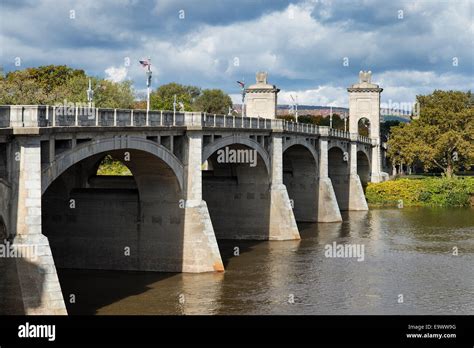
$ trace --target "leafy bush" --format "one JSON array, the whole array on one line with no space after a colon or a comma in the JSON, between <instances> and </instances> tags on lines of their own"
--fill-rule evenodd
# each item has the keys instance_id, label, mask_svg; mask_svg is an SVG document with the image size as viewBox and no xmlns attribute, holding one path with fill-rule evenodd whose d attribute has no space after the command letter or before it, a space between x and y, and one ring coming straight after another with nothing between
<instances>
[{"instance_id":1,"label":"leafy bush","mask_svg":"<svg viewBox=\"0 0 474 348\"><path fill-rule=\"evenodd\" d=\"M124 165L121 161L115 160L109 155L106 155L100 164L97 171L97 175L112 176L131 176L132 174L128 167Z\"/></svg>"},{"instance_id":2,"label":"leafy bush","mask_svg":"<svg viewBox=\"0 0 474 348\"><path fill-rule=\"evenodd\" d=\"M471 201L471 196L474 196L474 177L466 177L464 178L428 178L416 180L404 179L395 180L378 183L371 183L367 186L366 195L369 204L376 205L395 205L402 199L404 206L439 206L444 207L469 206Z\"/></svg>"}]
</instances>

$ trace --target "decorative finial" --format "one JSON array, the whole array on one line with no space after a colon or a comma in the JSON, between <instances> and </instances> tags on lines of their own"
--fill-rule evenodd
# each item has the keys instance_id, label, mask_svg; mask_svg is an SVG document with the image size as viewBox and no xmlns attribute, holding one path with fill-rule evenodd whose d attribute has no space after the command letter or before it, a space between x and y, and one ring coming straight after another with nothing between
<instances>
[{"instance_id":1,"label":"decorative finial","mask_svg":"<svg viewBox=\"0 0 474 348\"><path fill-rule=\"evenodd\" d=\"M370 70L368 71L362 71L362 69L359 73L359 83L371 83L371 76L372 72Z\"/></svg>"},{"instance_id":2,"label":"decorative finial","mask_svg":"<svg viewBox=\"0 0 474 348\"><path fill-rule=\"evenodd\" d=\"M257 72L256 77L256 82L259 83L267 84L267 73L265 72Z\"/></svg>"}]
</instances>

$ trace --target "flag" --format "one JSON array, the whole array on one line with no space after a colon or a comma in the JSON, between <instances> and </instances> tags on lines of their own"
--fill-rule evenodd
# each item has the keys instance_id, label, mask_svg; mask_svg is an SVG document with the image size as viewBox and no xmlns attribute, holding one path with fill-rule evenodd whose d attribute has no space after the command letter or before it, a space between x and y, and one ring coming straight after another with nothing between
<instances>
[{"instance_id":1,"label":"flag","mask_svg":"<svg viewBox=\"0 0 474 348\"><path fill-rule=\"evenodd\" d=\"M242 89L245 88L245 83L238 81L237 82L241 87Z\"/></svg>"},{"instance_id":2,"label":"flag","mask_svg":"<svg viewBox=\"0 0 474 348\"><path fill-rule=\"evenodd\" d=\"M142 66L143 67L145 68L150 66L151 65L149 61L147 60L140 60L139 62Z\"/></svg>"}]
</instances>

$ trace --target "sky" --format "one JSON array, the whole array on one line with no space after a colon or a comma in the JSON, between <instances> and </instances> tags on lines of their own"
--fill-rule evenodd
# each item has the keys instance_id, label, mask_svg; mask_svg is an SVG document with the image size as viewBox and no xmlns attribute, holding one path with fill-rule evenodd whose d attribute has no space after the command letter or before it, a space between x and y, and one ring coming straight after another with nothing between
<instances>
[{"instance_id":1,"label":"sky","mask_svg":"<svg viewBox=\"0 0 474 348\"><path fill-rule=\"evenodd\" d=\"M279 104L291 103L290 95L297 95L300 105L348 106L347 87L357 82L359 70L372 70L372 80L383 88L382 103L413 103L417 94L429 94L435 89L474 90L474 0L391 0L303 0L299 1L257 0L0 0L0 64L5 72L42 65L63 64L85 70L87 74L119 81L131 79L136 90L144 91L146 84L145 72L137 60L151 57L154 87L171 82L195 85L204 88L219 88L230 94L235 102L240 102L238 80L243 80L248 84L254 83L256 71L267 71L269 82L281 89L278 100Z\"/></svg>"}]
</instances>

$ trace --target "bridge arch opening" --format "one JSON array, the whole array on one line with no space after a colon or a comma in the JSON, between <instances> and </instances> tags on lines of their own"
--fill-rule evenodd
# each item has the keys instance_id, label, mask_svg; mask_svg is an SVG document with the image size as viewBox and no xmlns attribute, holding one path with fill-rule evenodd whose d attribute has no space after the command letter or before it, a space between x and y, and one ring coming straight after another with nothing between
<instances>
[{"instance_id":1,"label":"bridge arch opening","mask_svg":"<svg viewBox=\"0 0 474 348\"><path fill-rule=\"evenodd\" d=\"M317 221L317 201L318 179L317 161L313 154L303 145L296 144L291 146L284 151L283 156L283 181L287 189L289 197L292 203L294 215L297 222L312 222Z\"/></svg>"},{"instance_id":2,"label":"bridge arch opening","mask_svg":"<svg viewBox=\"0 0 474 348\"><path fill-rule=\"evenodd\" d=\"M349 159L348 152L338 147L331 147L328 152L328 174L333 186L335 193L337 202L340 210L348 210L349 206Z\"/></svg>"},{"instance_id":3,"label":"bridge arch opening","mask_svg":"<svg viewBox=\"0 0 474 348\"><path fill-rule=\"evenodd\" d=\"M364 136L369 137L371 134L371 124L369 119L365 117L363 117L358 120L358 134Z\"/></svg>"},{"instance_id":4,"label":"bridge arch opening","mask_svg":"<svg viewBox=\"0 0 474 348\"><path fill-rule=\"evenodd\" d=\"M207 158L203 158L202 176L203 186L203 198L207 204L215 233L217 239L238 239L261 240L268 239L270 208L270 196L269 192L270 184L267 165L257 149L243 144L230 144L216 150Z\"/></svg>"},{"instance_id":5,"label":"bridge arch opening","mask_svg":"<svg viewBox=\"0 0 474 348\"><path fill-rule=\"evenodd\" d=\"M364 191L364 193L367 186L370 181L370 163L368 158L366 154L362 151L358 151L357 154L357 173L360 179Z\"/></svg>"},{"instance_id":6,"label":"bridge arch opening","mask_svg":"<svg viewBox=\"0 0 474 348\"><path fill-rule=\"evenodd\" d=\"M126 164L126 162L122 162L122 160L113 158L111 155L104 156L97 169L97 175L100 176L133 176L133 175L129 168Z\"/></svg>"},{"instance_id":7,"label":"bridge arch opening","mask_svg":"<svg viewBox=\"0 0 474 348\"><path fill-rule=\"evenodd\" d=\"M159 271L179 272L182 270L183 237L184 229L184 210L179 206L182 195L181 187L175 173L162 159L151 153L135 149L122 149L99 153L83 159L69 167L51 183L42 196L42 224L43 232L49 239L54 260L58 268L114 270ZM123 163L133 175L125 176L111 176L97 175L97 169L107 156Z\"/></svg>"}]
</instances>

